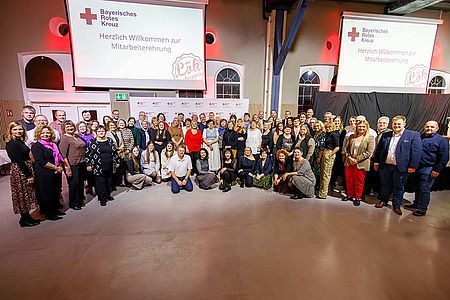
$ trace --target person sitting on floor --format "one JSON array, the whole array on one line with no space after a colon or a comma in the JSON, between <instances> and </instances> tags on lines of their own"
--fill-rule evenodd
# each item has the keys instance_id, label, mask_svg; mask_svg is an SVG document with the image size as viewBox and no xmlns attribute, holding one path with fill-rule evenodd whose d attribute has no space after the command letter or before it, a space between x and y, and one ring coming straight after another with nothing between
<instances>
[{"instance_id":1,"label":"person sitting on floor","mask_svg":"<svg viewBox=\"0 0 450 300\"><path fill-rule=\"evenodd\" d=\"M260 187L266 190L270 189L272 185L272 173L273 169L272 165L273 165L271 158L268 155L268 149L264 148L262 149L261 150L261 156L256 165L255 173L255 177L253 179L253 185L257 187Z\"/></svg>"},{"instance_id":2,"label":"person sitting on floor","mask_svg":"<svg viewBox=\"0 0 450 300\"><path fill-rule=\"evenodd\" d=\"M212 185L217 182L217 178L214 172L213 172L209 170L208 153L206 149L205 148L201 148L199 152L199 159L197 159L196 164L197 169L198 173L196 179L197 177L198 184L201 189L211 189Z\"/></svg>"},{"instance_id":3,"label":"person sitting on floor","mask_svg":"<svg viewBox=\"0 0 450 300\"><path fill-rule=\"evenodd\" d=\"M180 145L177 150L177 154L172 156L169 162L169 170L171 173L171 189L172 193L177 194L179 193L181 189L185 189L188 193L193 191L193 185L190 177L192 170L192 164L190 156L184 154L186 150L184 145Z\"/></svg>"},{"instance_id":4,"label":"person sitting on floor","mask_svg":"<svg viewBox=\"0 0 450 300\"><path fill-rule=\"evenodd\" d=\"M289 153L285 149L281 149L276 152L276 159L274 167L274 172L273 187L275 192L286 194L289 193L289 187L287 178L282 176L286 173L292 172L292 165L287 161Z\"/></svg>"},{"instance_id":5,"label":"person sitting on floor","mask_svg":"<svg viewBox=\"0 0 450 300\"><path fill-rule=\"evenodd\" d=\"M240 180L240 187L243 188L244 186L248 187L252 187L253 185L253 178L255 170L256 164L256 162L251 149L250 147L246 147L244 150L244 154L243 156L239 158L238 171L238 176Z\"/></svg>"},{"instance_id":6,"label":"person sitting on floor","mask_svg":"<svg viewBox=\"0 0 450 300\"><path fill-rule=\"evenodd\" d=\"M292 199L313 198L315 190L316 179L308 159L303 158L303 153L300 148L296 148L293 155L294 157L293 166L293 172L288 175L292 175L290 181L293 186L295 190L296 194L290 197Z\"/></svg>"},{"instance_id":7,"label":"person sitting on floor","mask_svg":"<svg viewBox=\"0 0 450 300\"><path fill-rule=\"evenodd\" d=\"M132 188L137 190L141 190L146 185L151 185L152 181L151 177L147 176L144 172L141 162L141 153L139 147L133 147L131 154L131 159L127 161L127 170L126 179L129 184L131 184Z\"/></svg>"},{"instance_id":8,"label":"person sitting on floor","mask_svg":"<svg viewBox=\"0 0 450 300\"><path fill-rule=\"evenodd\" d=\"M171 175L169 169L169 162L171 158L174 154L174 145L172 142L168 142L165 148L165 149L162 150L161 155L161 168L160 170L161 174L162 182L167 182L171 180Z\"/></svg>"},{"instance_id":9,"label":"person sitting on floor","mask_svg":"<svg viewBox=\"0 0 450 300\"><path fill-rule=\"evenodd\" d=\"M227 192L231 190L231 188L232 182L236 180L236 167L237 163L236 159L233 158L232 149L226 149L224 152L224 159L222 164L222 168L220 170L221 184L218 188L224 192Z\"/></svg>"},{"instance_id":10,"label":"person sitting on floor","mask_svg":"<svg viewBox=\"0 0 450 300\"><path fill-rule=\"evenodd\" d=\"M147 144L146 150L142 152L141 157L141 162L144 172L146 175L151 177L153 181L157 183L161 183L160 162L159 156L152 141L149 141Z\"/></svg>"}]
</instances>

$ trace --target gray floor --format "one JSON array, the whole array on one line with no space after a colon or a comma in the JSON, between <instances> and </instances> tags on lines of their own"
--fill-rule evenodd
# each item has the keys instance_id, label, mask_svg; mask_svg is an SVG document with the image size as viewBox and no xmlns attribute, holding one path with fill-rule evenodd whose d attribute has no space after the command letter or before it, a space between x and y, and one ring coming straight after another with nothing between
<instances>
[{"instance_id":1,"label":"gray floor","mask_svg":"<svg viewBox=\"0 0 450 300\"><path fill-rule=\"evenodd\" d=\"M365 203L358 208L331 197L325 200L309 199L291 202L287 197L264 191L234 187L231 192L224 194L218 190L202 191L197 188L190 194L184 192L174 197L167 186L153 186L140 191L119 191L115 201L101 208L95 198L81 211L69 211L64 219L56 222L46 221L37 227L21 229L17 224L18 218L11 210L8 176L0 179L0 299L450 299L450 192L433 192L431 209L425 218L413 217L407 209L400 218L387 208L377 209Z\"/></svg>"}]
</instances>

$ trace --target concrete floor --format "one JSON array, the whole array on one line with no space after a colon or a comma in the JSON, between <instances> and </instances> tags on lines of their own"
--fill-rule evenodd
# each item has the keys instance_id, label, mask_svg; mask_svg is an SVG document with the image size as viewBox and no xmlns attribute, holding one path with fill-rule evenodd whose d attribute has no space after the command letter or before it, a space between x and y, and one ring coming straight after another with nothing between
<instances>
[{"instance_id":1,"label":"concrete floor","mask_svg":"<svg viewBox=\"0 0 450 300\"><path fill-rule=\"evenodd\" d=\"M271 192L235 187L226 195L218 190L202 191L197 188L190 194L184 192L175 196L163 185L150 187L140 191L119 191L115 201L101 208L95 198L81 211L69 211L63 220L54 222L46 221L37 227L20 229L11 208L8 176L0 178L0 299L346 299L450 299L450 192L433 193L431 209L426 217L416 218L407 209L400 218L387 208L377 209L365 203L358 208L331 197L325 200L310 199L295 201Z\"/></svg>"}]
</instances>

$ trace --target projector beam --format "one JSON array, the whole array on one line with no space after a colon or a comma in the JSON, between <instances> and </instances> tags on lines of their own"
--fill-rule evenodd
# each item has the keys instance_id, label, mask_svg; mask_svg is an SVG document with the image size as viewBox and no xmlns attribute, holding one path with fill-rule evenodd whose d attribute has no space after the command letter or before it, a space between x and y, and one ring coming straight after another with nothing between
<instances>
[{"instance_id":1,"label":"projector beam","mask_svg":"<svg viewBox=\"0 0 450 300\"><path fill-rule=\"evenodd\" d=\"M443 1L444 0L400 0L386 7L385 10L387 14L399 15L403 15L415 12Z\"/></svg>"}]
</instances>

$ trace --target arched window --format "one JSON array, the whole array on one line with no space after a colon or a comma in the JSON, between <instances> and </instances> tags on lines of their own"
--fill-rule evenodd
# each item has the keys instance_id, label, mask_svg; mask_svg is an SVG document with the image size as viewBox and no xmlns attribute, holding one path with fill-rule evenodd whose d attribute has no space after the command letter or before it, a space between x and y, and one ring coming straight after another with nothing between
<instances>
[{"instance_id":1,"label":"arched window","mask_svg":"<svg viewBox=\"0 0 450 300\"><path fill-rule=\"evenodd\" d=\"M52 59L48 57L43 56L39 56L31 59L27 64L25 68L25 73L26 87L29 88L43 89L58 90L64 90L63 73L61 68L57 62Z\"/></svg>"},{"instance_id":2,"label":"arched window","mask_svg":"<svg viewBox=\"0 0 450 300\"><path fill-rule=\"evenodd\" d=\"M298 107L298 113L307 111L307 109L312 108L312 99L315 91L318 91L320 87L320 79L317 73L313 71L307 71L300 76L299 83Z\"/></svg>"},{"instance_id":3,"label":"arched window","mask_svg":"<svg viewBox=\"0 0 450 300\"><path fill-rule=\"evenodd\" d=\"M446 82L444 78L442 76L438 75L437 75L430 80L428 91L429 94L444 94L445 92L446 86Z\"/></svg>"},{"instance_id":4,"label":"arched window","mask_svg":"<svg viewBox=\"0 0 450 300\"><path fill-rule=\"evenodd\" d=\"M241 80L238 72L230 68L226 68L221 70L218 74L216 78L216 98L228 98L237 99L241 98L240 92Z\"/></svg>"}]
</instances>

